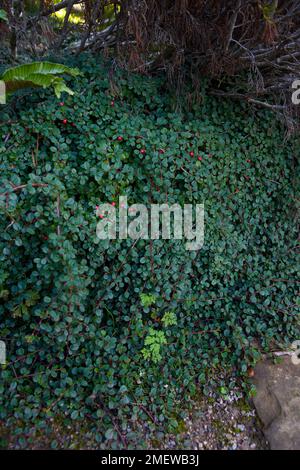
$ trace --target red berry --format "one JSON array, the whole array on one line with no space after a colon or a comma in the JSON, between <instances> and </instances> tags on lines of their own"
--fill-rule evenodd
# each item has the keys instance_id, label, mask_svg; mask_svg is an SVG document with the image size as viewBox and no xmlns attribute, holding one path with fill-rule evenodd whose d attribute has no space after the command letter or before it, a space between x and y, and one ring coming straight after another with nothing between
<instances>
[{"instance_id":1,"label":"red berry","mask_svg":"<svg viewBox=\"0 0 300 470\"><path fill-rule=\"evenodd\" d=\"M159 151L160 154L164 154L165 152L165 150L161 149Z\"/></svg>"},{"instance_id":2,"label":"red berry","mask_svg":"<svg viewBox=\"0 0 300 470\"><path fill-rule=\"evenodd\" d=\"M200 161L202 161L202 157L199 156L198 159Z\"/></svg>"},{"instance_id":3,"label":"red berry","mask_svg":"<svg viewBox=\"0 0 300 470\"><path fill-rule=\"evenodd\" d=\"M64 102L60 102L59 104L60 106L64 106L65 103Z\"/></svg>"},{"instance_id":4,"label":"red berry","mask_svg":"<svg viewBox=\"0 0 300 470\"><path fill-rule=\"evenodd\" d=\"M144 155L145 153L146 155L146 150L145 149L141 149L140 153Z\"/></svg>"},{"instance_id":5,"label":"red berry","mask_svg":"<svg viewBox=\"0 0 300 470\"><path fill-rule=\"evenodd\" d=\"M64 123L62 124L67 124L68 122L67 118L66 120L65 118L62 122Z\"/></svg>"},{"instance_id":6,"label":"red berry","mask_svg":"<svg viewBox=\"0 0 300 470\"><path fill-rule=\"evenodd\" d=\"M190 154L189 155L192 157L194 157L194 152L192 151L188 153Z\"/></svg>"},{"instance_id":7,"label":"red berry","mask_svg":"<svg viewBox=\"0 0 300 470\"><path fill-rule=\"evenodd\" d=\"M111 205L114 206L117 204L114 202L112 202Z\"/></svg>"},{"instance_id":8,"label":"red berry","mask_svg":"<svg viewBox=\"0 0 300 470\"><path fill-rule=\"evenodd\" d=\"M251 163L251 160L249 159L246 160L248 161L246 162Z\"/></svg>"},{"instance_id":9,"label":"red berry","mask_svg":"<svg viewBox=\"0 0 300 470\"><path fill-rule=\"evenodd\" d=\"M119 141L123 141L123 137L122 136L118 136L117 139Z\"/></svg>"},{"instance_id":10,"label":"red berry","mask_svg":"<svg viewBox=\"0 0 300 470\"><path fill-rule=\"evenodd\" d=\"M115 103L114 101L111 101L111 106L113 107Z\"/></svg>"}]
</instances>

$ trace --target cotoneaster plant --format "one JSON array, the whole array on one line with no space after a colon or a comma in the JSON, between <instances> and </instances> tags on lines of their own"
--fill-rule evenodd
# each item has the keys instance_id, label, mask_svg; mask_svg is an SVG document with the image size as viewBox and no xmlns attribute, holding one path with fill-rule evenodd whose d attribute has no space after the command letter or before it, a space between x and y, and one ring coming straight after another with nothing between
<instances>
[{"instance_id":1,"label":"cotoneaster plant","mask_svg":"<svg viewBox=\"0 0 300 470\"><path fill-rule=\"evenodd\" d=\"M248 106L203 94L202 103L189 108L182 103L180 113L174 110L174 100L163 79L129 75L117 70L112 75L109 65L84 54L75 60L82 73L71 85L76 95L63 97L63 104L47 90L40 90L16 104L13 119L6 107L0 130L0 296L1 340L7 344L7 364L1 367L0 396L0 418L8 427L14 448L26 448L41 435L55 448L62 446L56 431L88 427L95 449L140 448L151 438L161 440L175 414L182 418L187 401L200 391L207 393L216 376L227 371L246 386L249 372L262 353L285 347L299 337L299 299L296 279L297 269L297 171L298 141L284 141L284 130L267 111L249 111ZM187 251L183 240L99 240L96 235L97 215L95 207L104 202L118 203L119 196L128 196L128 203L205 204L205 243L200 251ZM217 388L231 386L217 380Z\"/></svg>"}]
</instances>

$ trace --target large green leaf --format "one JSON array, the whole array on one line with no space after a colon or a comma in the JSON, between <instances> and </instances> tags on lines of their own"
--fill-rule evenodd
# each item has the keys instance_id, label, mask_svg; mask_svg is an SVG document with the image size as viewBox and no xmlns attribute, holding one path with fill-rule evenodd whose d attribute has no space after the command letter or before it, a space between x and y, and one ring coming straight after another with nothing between
<instances>
[{"instance_id":1,"label":"large green leaf","mask_svg":"<svg viewBox=\"0 0 300 470\"><path fill-rule=\"evenodd\" d=\"M73 95L73 92L66 86L62 77L58 77L59 74L67 74L75 77L81 74L77 68L72 68L59 64L47 62L33 62L35 63L21 65L7 70L3 73L2 80L6 83L6 87L8 94L18 90L30 87L41 87L45 88L51 86L54 88L55 93L58 98L63 91Z\"/></svg>"},{"instance_id":2,"label":"large green leaf","mask_svg":"<svg viewBox=\"0 0 300 470\"><path fill-rule=\"evenodd\" d=\"M0 9L0 21L3 21L8 22L7 13L2 9Z\"/></svg>"}]
</instances>

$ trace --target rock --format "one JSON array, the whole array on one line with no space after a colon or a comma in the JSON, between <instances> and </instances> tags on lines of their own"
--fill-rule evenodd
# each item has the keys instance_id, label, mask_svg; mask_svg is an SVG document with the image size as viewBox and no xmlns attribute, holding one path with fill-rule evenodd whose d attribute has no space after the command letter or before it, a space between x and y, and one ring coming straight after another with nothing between
<instances>
[{"instance_id":1,"label":"rock","mask_svg":"<svg viewBox=\"0 0 300 470\"><path fill-rule=\"evenodd\" d=\"M257 390L257 394L253 400L259 417L264 425L264 433L269 443L272 450L300 450L300 365L294 365L289 356L283 358L282 363L276 364L269 360L259 363L255 369L255 375L253 381Z\"/></svg>"}]
</instances>

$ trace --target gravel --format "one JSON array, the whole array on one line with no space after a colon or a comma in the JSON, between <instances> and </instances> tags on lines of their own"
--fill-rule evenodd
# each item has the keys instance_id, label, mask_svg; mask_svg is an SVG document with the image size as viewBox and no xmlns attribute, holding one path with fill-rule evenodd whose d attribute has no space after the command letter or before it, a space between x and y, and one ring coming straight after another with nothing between
<instances>
[{"instance_id":1,"label":"gravel","mask_svg":"<svg viewBox=\"0 0 300 470\"><path fill-rule=\"evenodd\" d=\"M161 448L166 449L215 450L257 450L268 449L268 444L265 439L262 432L262 426L252 405L246 401L242 394L237 391L233 391L224 397L211 392L208 397L202 397L194 405L192 410L184 421L185 430L181 434L168 436Z\"/></svg>"}]
</instances>

